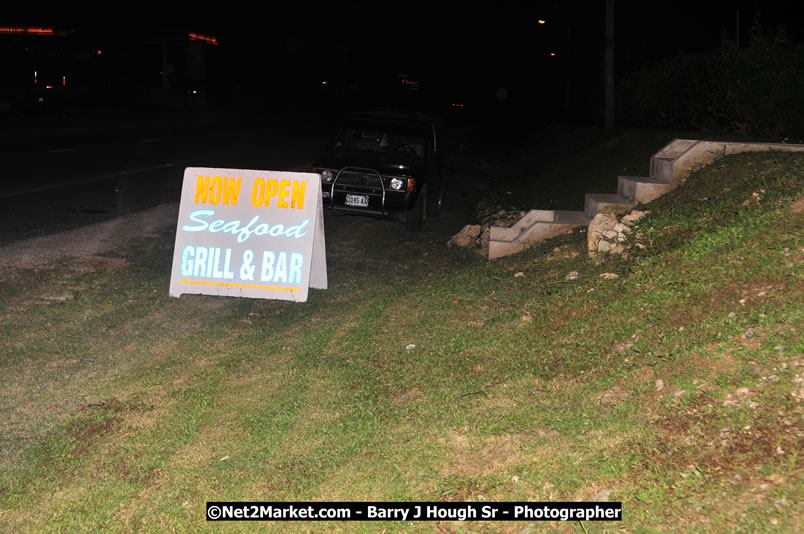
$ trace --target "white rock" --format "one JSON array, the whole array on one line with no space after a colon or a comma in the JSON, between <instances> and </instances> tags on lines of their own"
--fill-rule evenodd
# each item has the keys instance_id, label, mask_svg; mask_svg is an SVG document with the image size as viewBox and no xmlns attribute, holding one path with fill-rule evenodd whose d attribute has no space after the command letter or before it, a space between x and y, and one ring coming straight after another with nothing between
<instances>
[{"instance_id":1,"label":"white rock","mask_svg":"<svg viewBox=\"0 0 804 534\"><path fill-rule=\"evenodd\" d=\"M611 494L611 490L606 490L604 489L597 493L592 499L592 501L597 502L607 502Z\"/></svg>"},{"instance_id":2,"label":"white rock","mask_svg":"<svg viewBox=\"0 0 804 534\"><path fill-rule=\"evenodd\" d=\"M456 246L464 248L474 246L475 240L481 233L481 225L466 225L448 241L448 246Z\"/></svg>"},{"instance_id":3,"label":"white rock","mask_svg":"<svg viewBox=\"0 0 804 534\"><path fill-rule=\"evenodd\" d=\"M589 254L593 257L598 250L598 243L604 236L606 231L610 232L613 231L618 222L614 216L606 214L597 214L592 220L588 226L587 231L587 242Z\"/></svg>"}]
</instances>

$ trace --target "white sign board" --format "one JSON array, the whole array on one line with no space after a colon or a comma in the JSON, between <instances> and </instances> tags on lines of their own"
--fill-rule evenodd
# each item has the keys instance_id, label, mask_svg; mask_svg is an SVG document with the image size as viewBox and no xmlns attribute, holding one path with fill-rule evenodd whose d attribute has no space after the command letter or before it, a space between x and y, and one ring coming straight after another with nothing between
<instances>
[{"instance_id":1,"label":"white sign board","mask_svg":"<svg viewBox=\"0 0 804 534\"><path fill-rule=\"evenodd\" d=\"M306 301L309 287L326 289L327 281L320 176L314 173L305 173L213 168L186 168L184 176L171 275L170 295L176 297L185 293L255 298Z\"/></svg>"}]
</instances>

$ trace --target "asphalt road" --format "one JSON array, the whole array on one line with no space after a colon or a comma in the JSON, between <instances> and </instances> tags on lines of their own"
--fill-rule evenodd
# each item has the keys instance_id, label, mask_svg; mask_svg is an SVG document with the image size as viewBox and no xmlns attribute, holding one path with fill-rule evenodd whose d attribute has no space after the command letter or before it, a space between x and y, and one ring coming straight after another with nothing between
<instances>
[{"instance_id":1,"label":"asphalt road","mask_svg":"<svg viewBox=\"0 0 804 534\"><path fill-rule=\"evenodd\" d=\"M0 214L0 246L22 239L72 229L179 200L184 167L192 166L277 170L303 170L325 146L332 133L327 126L314 123L270 124L256 120L227 117L209 121L175 122L142 127L83 130L79 127L24 136L7 136L0 146Z\"/></svg>"}]
</instances>

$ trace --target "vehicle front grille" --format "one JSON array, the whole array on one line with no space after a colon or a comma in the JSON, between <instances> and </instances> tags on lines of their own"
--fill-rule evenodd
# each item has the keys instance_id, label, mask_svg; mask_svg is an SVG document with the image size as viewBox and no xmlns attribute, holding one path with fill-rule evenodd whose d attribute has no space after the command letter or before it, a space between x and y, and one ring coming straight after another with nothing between
<instances>
[{"instance_id":1,"label":"vehicle front grille","mask_svg":"<svg viewBox=\"0 0 804 534\"><path fill-rule=\"evenodd\" d=\"M339 174L336 182L336 186L352 186L371 189L382 189L380 178L377 174L372 174L363 172L345 171Z\"/></svg>"}]
</instances>

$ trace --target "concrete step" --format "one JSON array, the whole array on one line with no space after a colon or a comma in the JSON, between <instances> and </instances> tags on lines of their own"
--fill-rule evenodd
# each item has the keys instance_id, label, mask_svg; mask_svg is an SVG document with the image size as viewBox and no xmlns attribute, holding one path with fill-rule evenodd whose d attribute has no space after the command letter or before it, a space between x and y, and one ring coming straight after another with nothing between
<instances>
[{"instance_id":1,"label":"concrete step","mask_svg":"<svg viewBox=\"0 0 804 534\"><path fill-rule=\"evenodd\" d=\"M618 176L618 195L638 203L647 203L661 196L673 188L673 184L666 183L656 178L647 177L625 176Z\"/></svg>"},{"instance_id":2,"label":"concrete step","mask_svg":"<svg viewBox=\"0 0 804 534\"><path fill-rule=\"evenodd\" d=\"M489 241L489 259L510 255L525 249L531 244L554 236L569 232L576 227L589 225L590 220L582 211L550 210L531 210L511 228L491 227Z\"/></svg>"},{"instance_id":3,"label":"concrete step","mask_svg":"<svg viewBox=\"0 0 804 534\"><path fill-rule=\"evenodd\" d=\"M699 149L701 142L697 140L681 139L675 139L661 150L651 157L650 173L650 177L666 183L677 183L683 179L682 176L685 170L684 160L692 153Z\"/></svg>"},{"instance_id":4,"label":"concrete step","mask_svg":"<svg viewBox=\"0 0 804 534\"><path fill-rule=\"evenodd\" d=\"M804 152L804 145L757 143L740 143L675 139L652 157L649 177L619 176L617 194L587 194L585 198L585 208L583 212L543 210L532 210L511 228L490 228L489 259L516 253L526 248L531 243L566 232L580 225L587 225L597 213L615 213L631 209L638 203L647 203L662 195L684 180L692 169L706 165L724 155L740 152L774 150Z\"/></svg>"},{"instance_id":5,"label":"concrete step","mask_svg":"<svg viewBox=\"0 0 804 534\"><path fill-rule=\"evenodd\" d=\"M674 174L673 170L674 164L677 158L673 157L666 157L655 155L651 157L650 168L650 177L666 183L673 183L674 179Z\"/></svg>"},{"instance_id":6,"label":"concrete step","mask_svg":"<svg viewBox=\"0 0 804 534\"><path fill-rule=\"evenodd\" d=\"M656 156L672 158L677 158L681 156L691 149L694 146L700 142L699 140L681 139L675 139L657 153Z\"/></svg>"},{"instance_id":7,"label":"concrete step","mask_svg":"<svg viewBox=\"0 0 804 534\"><path fill-rule=\"evenodd\" d=\"M585 199L585 206L584 213L590 220L599 213L605 213L607 214L616 213L630 209L636 205L635 201L617 194L586 194Z\"/></svg>"}]
</instances>

